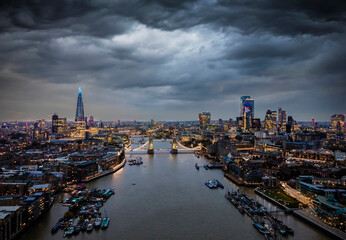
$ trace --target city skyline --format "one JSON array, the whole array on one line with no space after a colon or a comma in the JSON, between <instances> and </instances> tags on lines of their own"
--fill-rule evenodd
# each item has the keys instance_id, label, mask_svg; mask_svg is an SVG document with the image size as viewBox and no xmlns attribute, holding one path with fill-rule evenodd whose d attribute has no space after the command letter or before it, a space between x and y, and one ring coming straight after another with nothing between
<instances>
[{"instance_id":1,"label":"city skyline","mask_svg":"<svg viewBox=\"0 0 346 240\"><path fill-rule=\"evenodd\" d=\"M1 108L0 121L50 119L54 111L70 120L74 117L75 88L81 87L85 93L86 116L93 115L98 120L195 120L199 112L210 111L215 118L233 119L239 115L239 97L249 95L256 100L255 118L264 119L267 108L275 110L280 106L297 120L310 121L313 116L316 121L329 121L332 114L345 112L345 80L346 74L343 64L345 56L345 3L339 2L331 3L303 1L275 2L270 0L250 3L214 1L118 1L114 3L100 1L94 2L76 1L74 5L67 1L56 1L55 4L37 1L33 2L9 1L2 3L0 41L2 54L0 58Z\"/></svg>"}]
</instances>

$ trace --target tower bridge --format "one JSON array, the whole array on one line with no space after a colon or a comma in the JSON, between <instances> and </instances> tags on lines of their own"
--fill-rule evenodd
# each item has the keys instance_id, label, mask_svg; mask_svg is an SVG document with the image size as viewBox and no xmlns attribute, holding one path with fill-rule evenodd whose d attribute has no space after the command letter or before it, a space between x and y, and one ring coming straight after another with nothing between
<instances>
[{"instance_id":1,"label":"tower bridge","mask_svg":"<svg viewBox=\"0 0 346 240\"><path fill-rule=\"evenodd\" d=\"M175 138L171 139L166 139L171 142L171 148L154 148L154 141L158 141L156 140L155 140L151 137L149 137L148 141L143 144L140 146L134 149L125 149L126 153L135 154L141 154L148 153L146 154L162 153L166 153L170 152L171 154L186 153L194 153L194 151L200 150L201 146L200 145L196 147L192 148L187 147L182 144Z\"/></svg>"}]
</instances>

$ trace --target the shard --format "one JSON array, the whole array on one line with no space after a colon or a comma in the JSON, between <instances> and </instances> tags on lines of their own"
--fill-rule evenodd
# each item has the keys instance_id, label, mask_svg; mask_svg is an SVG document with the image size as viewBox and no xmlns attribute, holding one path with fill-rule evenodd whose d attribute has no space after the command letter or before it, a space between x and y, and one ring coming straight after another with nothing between
<instances>
[{"instance_id":1,"label":"the shard","mask_svg":"<svg viewBox=\"0 0 346 240\"><path fill-rule=\"evenodd\" d=\"M77 102L77 104L76 113L75 122L80 122L85 121L84 116L84 110L82 96L82 92L80 87L79 90Z\"/></svg>"}]
</instances>

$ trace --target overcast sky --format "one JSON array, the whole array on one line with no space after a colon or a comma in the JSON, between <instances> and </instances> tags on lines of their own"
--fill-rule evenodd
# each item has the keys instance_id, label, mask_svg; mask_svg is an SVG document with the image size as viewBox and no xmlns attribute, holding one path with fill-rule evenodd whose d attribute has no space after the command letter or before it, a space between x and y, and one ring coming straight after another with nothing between
<instances>
[{"instance_id":1,"label":"overcast sky","mask_svg":"<svg viewBox=\"0 0 346 240\"><path fill-rule=\"evenodd\" d=\"M74 119L78 90L78 86L82 88L86 116L93 115L96 120L151 120L196 120L199 112L210 111L213 119L236 118L239 114L240 95L249 95L255 99L255 116L263 119L267 108L276 109L280 106L297 120L309 120L313 117L318 121L329 121L332 113L346 113L346 1L342 0L198 0L194 1L162 0L133 1L129 0L58 0L54 1L40 0L1 0L0 21L0 120L25 120L48 119L56 112L62 117Z\"/></svg>"}]
</instances>

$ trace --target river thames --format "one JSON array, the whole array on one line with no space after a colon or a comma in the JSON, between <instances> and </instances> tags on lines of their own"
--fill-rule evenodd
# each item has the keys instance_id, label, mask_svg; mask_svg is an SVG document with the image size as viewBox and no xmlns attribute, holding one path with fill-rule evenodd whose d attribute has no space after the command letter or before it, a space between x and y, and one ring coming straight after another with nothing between
<instances>
[{"instance_id":1,"label":"river thames","mask_svg":"<svg viewBox=\"0 0 346 240\"><path fill-rule=\"evenodd\" d=\"M253 193L253 189L239 187L224 178L222 170L206 170L201 167L199 171L194 168L196 161L200 166L209 162L205 159L196 157L192 154L182 154L172 155L168 153L157 153L153 155L141 154L144 164L137 166L126 165L115 173L93 181L87 184L87 188L115 188L115 194L104 205L100 210L103 215L107 214L111 218L109 228L105 230L94 230L90 233L82 232L78 235L71 237L71 239L98 239L102 240L121 239L168 239L218 239L251 240L264 239L264 235L260 234L252 225L251 219L247 216L240 213L224 196L227 189L232 190L240 189L250 195L256 200L263 204L270 210L274 211L276 207L262 198ZM22 240L57 239L63 239L63 230L53 235L50 231L59 218L69 209L63 206L58 201L69 195L60 193L51 209L18 238ZM330 239L327 235L293 216L281 213L277 216L295 231L294 235L285 236L281 239L312 239L317 240ZM225 184L225 189L212 190L206 187L204 181L215 178ZM170 142L159 141L154 143L154 148L170 148Z\"/></svg>"}]
</instances>

